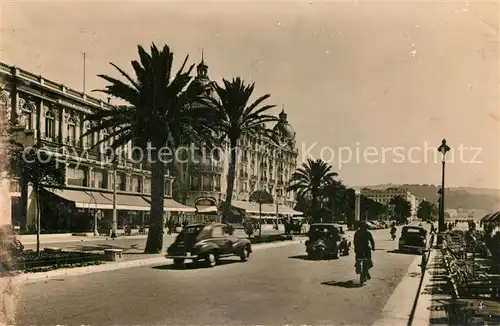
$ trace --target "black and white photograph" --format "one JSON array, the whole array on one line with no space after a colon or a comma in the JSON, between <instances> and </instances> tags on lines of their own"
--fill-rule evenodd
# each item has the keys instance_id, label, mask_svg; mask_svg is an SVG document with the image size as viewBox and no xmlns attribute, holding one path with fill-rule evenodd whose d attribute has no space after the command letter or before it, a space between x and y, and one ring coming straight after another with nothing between
<instances>
[{"instance_id":1,"label":"black and white photograph","mask_svg":"<svg viewBox=\"0 0 500 326\"><path fill-rule=\"evenodd\" d=\"M0 9L0 325L388 325L500 325L500 68L499 37L500 3L496 0L148 0L30 0L1 0Z\"/></svg>"}]
</instances>

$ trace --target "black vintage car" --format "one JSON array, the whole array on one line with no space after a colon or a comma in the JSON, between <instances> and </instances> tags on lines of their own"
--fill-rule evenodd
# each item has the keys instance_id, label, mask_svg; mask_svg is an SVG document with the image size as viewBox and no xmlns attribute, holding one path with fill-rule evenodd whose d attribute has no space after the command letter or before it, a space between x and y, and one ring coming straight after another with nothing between
<instances>
[{"instance_id":1,"label":"black vintage car","mask_svg":"<svg viewBox=\"0 0 500 326\"><path fill-rule=\"evenodd\" d=\"M318 223L311 225L308 234L309 238L306 242L306 251L309 259L323 259L331 257L336 259L341 255L348 255L351 246L351 242L349 236L345 234L341 225L330 223Z\"/></svg>"},{"instance_id":2,"label":"black vintage car","mask_svg":"<svg viewBox=\"0 0 500 326\"><path fill-rule=\"evenodd\" d=\"M421 253L426 249L427 241L427 231L424 227L410 226L403 226L399 240L399 251L405 251Z\"/></svg>"},{"instance_id":3,"label":"black vintage car","mask_svg":"<svg viewBox=\"0 0 500 326\"><path fill-rule=\"evenodd\" d=\"M196 263L203 263L208 267L212 267L216 265L221 257L238 256L243 261L247 261L252 251L250 239L244 238L240 238L234 235L233 229L226 224L214 223L209 224L194 224L185 226L179 234L173 244L168 247L166 258L170 258L174 260L174 265L182 266L186 260L190 260Z\"/></svg>"}]
</instances>

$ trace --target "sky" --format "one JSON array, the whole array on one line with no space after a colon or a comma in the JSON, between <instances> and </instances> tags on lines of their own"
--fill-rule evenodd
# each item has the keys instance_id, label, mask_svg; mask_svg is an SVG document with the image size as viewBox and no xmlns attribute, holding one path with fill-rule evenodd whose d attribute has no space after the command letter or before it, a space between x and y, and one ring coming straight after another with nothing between
<instances>
[{"instance_id":1,"label":"sky","mask_svg":"<svg viewBox=\"0 0 500 326\"><path fill-rule=\"evenodd\" d=\"M175 53L175 66L179 67L185 55L189 54L189 62L199 64L202 49L211 80L219 81L239 76L247 82L255 82L255 96L271 93L269 104L276 104L275 114L284 108L296 133L300 162L308 158L320 158L330 163L346 184L359 186L386 183L439 184L441 179L441 159L436 150L444 137L452 150L447 154L446 186L462 186L500 188L500 138L498 20L499 4L494 1L306 1L167 1L133 2L19 1L2 1L1 10L0 60L79 90L83 88L83 53L86 53L86 91L104 87L105 83L95 75L102 73L118 77L110 61L130 72L130 61L137 58L137 44L147 47L154 41L159 47L168 44Z\"/></svg>"}]
</instances>

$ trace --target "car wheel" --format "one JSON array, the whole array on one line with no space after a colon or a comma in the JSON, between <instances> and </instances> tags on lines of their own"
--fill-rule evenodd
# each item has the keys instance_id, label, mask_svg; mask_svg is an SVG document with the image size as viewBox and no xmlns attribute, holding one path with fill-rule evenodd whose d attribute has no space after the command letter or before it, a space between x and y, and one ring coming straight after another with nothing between
<instances>
[{"instance_id":1,"label":"car wheel","mask_svg":"<svg viewBox=\"0 0 500 326\"><path fill-rule=\"evenodd\" d=\"M241 261L245 262L246 261L250 258L251 251L249 246L245 246L245 247L241 249L240 256Z\"/></svg>"},{"instance_id":2,"label":"car wheel","mask_svg":"<svg viewBox=\"0 0 500 326\"><path fill-rule=\"evenodd\" d=\"M210 252L212 253L208 253L205 258L206 266L209 267L213 267L217 265L218 258L215 252Z\"/></svg>"},{"instance_id":3,"label":"car wheel","mask_svg":"<svg viewBox=\"0 0 500 326\"><path fill-rule=\"evenodd\" d=\"M184 267L184 259L180 258L174 258L173 260L174 266L180 268L180 267Z\"/></svg>"}]
</instances>

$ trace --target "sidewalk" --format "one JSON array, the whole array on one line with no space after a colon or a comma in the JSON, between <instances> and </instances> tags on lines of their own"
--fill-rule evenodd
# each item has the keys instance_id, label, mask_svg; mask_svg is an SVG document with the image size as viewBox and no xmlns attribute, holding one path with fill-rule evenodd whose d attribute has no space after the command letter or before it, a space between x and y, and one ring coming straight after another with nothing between
<instances>
[{"instance_id":1,"label":"sidewalk","mask_svg":"<svg viewBox=\"0 0 500 326\"><path fill-rule=\"evenodd\" d=\"M99 241L103 241L112 240L112 238L107 235L93 236L74 236L69 233L62 234L42 234L40 237L40 244L82 242ZM36 235L30 234L25 235L17 235L16 237L20 240L23 245L36 245ZM120 236L114 239L116 240L143 239L147 239L147 234L145 235ZM263 230L262 235L267 235L283 233L284 232L273 230ZM235 230L235 234L240 237L248 237L243 230L238 229ZM175 237L177 233L169 235L165 232L164 236ZM258 235L256 233L254 236Z\"/></svg>"},{"instance_id":2,"label":"sidewalk","mask_svg":"<svg viewBox=\"0 0 500 326\"><path fill-rule=\"evenodd\" d=\"M422 284L416 306L413 319L411 325L419 326L422 325L449 325L448 311L452 301L451 290L448 284L447 272L442 261L441 249L432 249L427 263L427 267L423 277Z\"/></svg>"}]
</instances>

